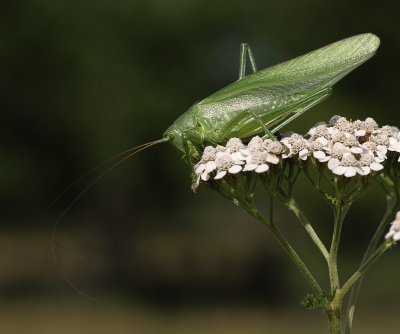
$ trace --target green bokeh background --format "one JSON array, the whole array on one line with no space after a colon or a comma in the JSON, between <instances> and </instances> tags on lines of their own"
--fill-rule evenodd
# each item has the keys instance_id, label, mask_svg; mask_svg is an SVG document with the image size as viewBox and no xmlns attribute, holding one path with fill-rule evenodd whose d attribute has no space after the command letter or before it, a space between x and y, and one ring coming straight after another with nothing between
<instances>
[{"instance_id":1,"label":"green bokeh background","mask_svg":"<svg viewBox=\"0 0 400 334\"><path fill-rule=\"evenodd\" d=\"M84 172L107 158L132 146L160 138L167 127L193 103L235 80L238 74L239 42L246 41L252 46L259 68L264 68L349 36L372 31L382 39L378 55L337 84L331 97L291 124L289 129L302 132L317 122L338 114L355 119L373 116L379 124L400 125L398 110L398 85L400 50L400 35L398 27L398 6L385 2L345 1L173 1L109 1L23 0L3 2L0 6L0 284L0 317L4 333L62 333L74 328L76 333L319 333L325 330L323 315L302 311L297 301L310 291L302 278L264 227L216 194L205 188L195 194L191 193L189 173L171 146L160 145L142 153L113 171L73 206L57 229L57 239L64 249L56 249L59 263L73 284L99 300L93 302L74 291L61 276L51 257L49 233L60 215L85 186L81 184L65 195L46 213L46 207L63 188ZM361 295L355 333L379 333L383 322L387 333L397 333L394 314L398 314L400 291L399 249L393 249L368 274ZM340 257L341 273L344 278L353 271L384 209L384 195L376 186L353 207L346 222ZM326 278L326 271L315 249L290 213L279 207L277 221L321 280ZM332 227L330 209L320 201L318 196L304 181L298 188L299 200L324 240L328 242ZM18 321L22 316L27 320L26 327Z\"/></svg>"}]
</instances>

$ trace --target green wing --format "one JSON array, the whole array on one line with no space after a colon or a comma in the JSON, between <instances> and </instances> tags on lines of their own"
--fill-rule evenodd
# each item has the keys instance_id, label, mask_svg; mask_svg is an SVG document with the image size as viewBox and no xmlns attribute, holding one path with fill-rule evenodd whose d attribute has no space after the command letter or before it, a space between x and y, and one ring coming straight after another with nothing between
<instances>
[{"instance_id":1,"label":"green wing","mask_svg":"<svg viewBox=\"0 0 400 334\"><path fill-rule=\"evenodd\" d=\"M380 43L379 39L375 34L367 33L350 37L326 46L293 59L257 72L235 82L213 94L199 103L203 104L212 103L221 101L245 94L250 94L254 91L258 90L262 87L266 87L276 86L282 89L286 86L292 90L298 92L317 87L323 89L332 86L347 74L373 56L378 48Z\"/></svg>"},{"instance_id":2,"label":"green wing","mask_svg":"<svg viewBox=\"0 0 400 334\"><path fill-rule=\"evenodd\" d=\"M241 138L263 132L265 127L274 132L329 96L332 86L344 76L373 56L379 46L379 38L372 34L368 33L355 36L342 40L280 64L268 68L247 76L218 91L205 99L195 104L190 110L190 114L206 133L206 137L215 142L223 141L234 136Z\"/></svg>"}]
</instances>

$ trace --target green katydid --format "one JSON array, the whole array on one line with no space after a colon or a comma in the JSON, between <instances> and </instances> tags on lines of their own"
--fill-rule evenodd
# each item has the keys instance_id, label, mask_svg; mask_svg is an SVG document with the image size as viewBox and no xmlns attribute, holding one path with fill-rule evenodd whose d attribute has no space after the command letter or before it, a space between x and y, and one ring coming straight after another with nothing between
<instances>
[{"instance_id":1,"label":"green katydid","mask_svg":"<svg viewBox=\"0 0 400 334\"><path fill-rule=\"evenodd\" d=\"M196 146L222 143L233 137L245 139L258 134L263 134L272 138L274 133L309 109L327 98L331 93L333 85L350 72L374 55L381 41L375 34L367 33L350 37L339 41L280 64L258 71L251 49L247 44L241 44L240 71L238 80L208 97L196 103L173 123L165 132L162 141L169 141L181 154L183 159L192 165L192 161L198 157ZM253 73L245 76L246 57L248 54Z\"/></svg>"},{"instance_id":2,"label":"green katydid","mask_svg":"<svg viewBox=\"0 0 400 334\"><path fill-rule=\"evenodd\" d=\"M309 109L325 99L330 95L333 85L350 72L373 56L378 48L381 40L375 35L370 33L365 33L344 39L280 64L258 71L253 54L249 46L245 43L241 43L239 78L238 80L192 106L173 123L165 132L162 139L151 142L132 148L113 157L84 174L63 191L56 200L75 184L94 171L117 160L114 164L91 183L71 204L66 211L95 183L112 169L137 153L154 145L165 142L170 142L178 151L191 168L200 155L198 149L210 144L224 143L234 136L244 140L259 133L272 138L274 133ZM254 73L245 76L247 55Z\"/></svg>"}]
</instances>

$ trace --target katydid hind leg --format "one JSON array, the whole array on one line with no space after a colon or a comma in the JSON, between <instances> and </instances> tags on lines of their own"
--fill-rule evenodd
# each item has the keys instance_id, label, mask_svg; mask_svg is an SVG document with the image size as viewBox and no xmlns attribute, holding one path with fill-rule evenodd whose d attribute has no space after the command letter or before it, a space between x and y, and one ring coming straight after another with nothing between
<instances>
[{"instance_id":1,"label":"katydid hind leg","mask_svg":"<svg viewBox=\"0 0 400 334\"><path fill-rule=\"evenodd\" d=\"M271 131L267 128L266 124L264 124L260 118L254 111L255 110L249 110L250 114L253 115L254 119L258 120L257 121L260 125L264 131L264 137L268 137L267 136L272 139L276 140L276 138Z\"/></svg>"},{"instance_id":2,"label":"katydid hind leg","mask_svg":"<svg viewBox=\"0 0 400 334\"><path fill-rule=\"evenodd\" d=\"M271 110L263 108L258 108L241 112L221 129L221 136L220 141L225 141L232 137L247 138L264 133L267 134L263 137L275 138L271 135L296 118L302 115L306 111L319 103L330 95L331 89L328 88L311 95L306 99L297 105L283 109L277 110L276 109L272 115ZM269 131L265 131L266 128Z\"/></svg>"},{"instance_id":3,"label":"katydid hind leg","mask_svg":"<svg viewBox=\"0 0 400 334\"><path fill-rule=\"evenodd\" d=\"M240 46L240 57L239 76L239 80L245 77L246 76L246 72L247 56L249 57L249 60L253 73L257 72L257 67L253 53L251 47L246 43L241 43Z\"/></svg>"},{"instance_id":4,"label":"katydid hind leg","mask_svg":"<svg viewBox=\"0 0 400 334\"><path fill-rule=\"evenodd\" d=\"M240 46L240 61L239 72L239 76L238 80L240 80L245 76L246 70L247 52L247 44L245 43L241 43Z\"/></svg>"},{"instance_id":5,"label":"katydid hind leg","mask_svg":"<svg viewBox=\"0 0 400 334\"><path fill-rule=\"evenodd\" d=\"M251 47L247 44L246 43L247 47L247 51L249 59L252 69L253 73L256 73L257 71L257 67L253 53Z\"/></svg>"},{"instance_id":6,"label":"katydid hind leg","mask_svg":"<svg viewBox=\"0 0 400 334\"><path fill-rule=\"evenodd\" d=\"M300 116L305 112L311 108L318 104L327 98L331 93L332 88L327 88L311 96L304 102L300 105L298 110L295 110L295 112L285 120L271 130L272 133L275 133L288 124Z\"/></svg>"}]
</instances>

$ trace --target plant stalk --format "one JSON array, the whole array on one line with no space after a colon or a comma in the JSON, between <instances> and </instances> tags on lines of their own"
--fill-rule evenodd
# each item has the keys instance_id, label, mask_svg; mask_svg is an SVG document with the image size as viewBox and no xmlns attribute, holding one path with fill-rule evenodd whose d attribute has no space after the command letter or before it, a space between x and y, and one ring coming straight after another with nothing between
<instances>
[{"instance_id":1,"label":"plant stalk","mask_svg":"<svg viewBox=\"0 0 400 334\"><path fill-rule=\"evenodd\" d=\"M253 209L248 212L263 224L267 226L273 234L279 243L289 256L290 258L295 264L303 276L307 281L310 285L314 292L317 296L321 296L323 293L323 291L316 280L295 250L292 247L276 226L270 221L266 219L259 213L257 209L253 207Z\"/></svg>"},{"instance_id":2,"label":"plant stalk","mask_svg":"<svg viewBox=\"0 0 400 334\"><path fill-rule=\"evenodd\" d=\"M380 222L373 236L370 241L361 261L361 265L373 254L377 247L379 241L387 229L388 224L400 208L400 198L397 170L395 167L390 178L382 173L377 180L383 189L386 195L386 208L385 213ZM350 334L355 310L355 305L357 301L363 278L362 276L352 287L349 299L347 305L344 334ZM390 176L390 169L388 173Z\"/></svg>"}]
</instances>

